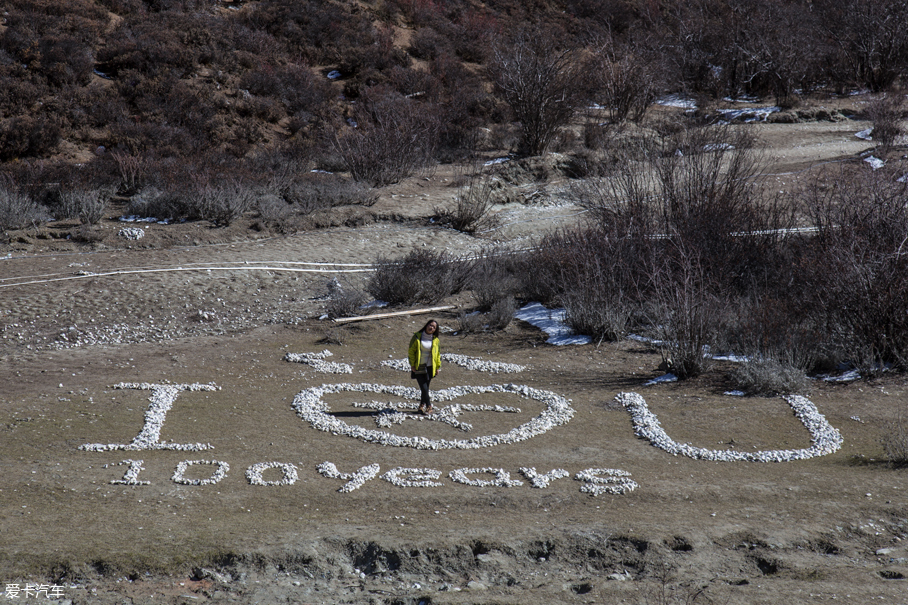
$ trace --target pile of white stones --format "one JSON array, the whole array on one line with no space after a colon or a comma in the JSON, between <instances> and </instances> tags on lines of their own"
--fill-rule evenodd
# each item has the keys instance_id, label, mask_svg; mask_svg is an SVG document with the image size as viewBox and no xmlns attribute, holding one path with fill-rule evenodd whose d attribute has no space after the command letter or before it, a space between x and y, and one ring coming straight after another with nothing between
<instances>
[{"instance_id":1,"label":"pile of white stones","mask_svg":"<svg viewBox=\"0 0 908 605\"><path fill-rule=\"evenodd\" d=\"M554 393L521 385L458 386L434 392L433 397L436 402L448 401L459 397L492 393L510 393L543 403L546 407L539 415L506 433L487 435L466 440L431 439L420 436L402 436L349 424L330 414L328 405L321 399L327 394L342 392L364 392L390 394L404 399L419 400L419 391L415 388L364 383L360 384L342 383L309 388L298 393L293 400L292 406L303 420L309 422L312 427L336 435L346 435L366 442L389 446L406 447L427 450L460 449L474 449L524 441L570 421L574 414L574 410L567 399ZM515 409L502 406L497 411L511 411ZM393 404L379 404L392 409ZM461 411L465 409L465 404L461 404Z\"/></svg>"},{"instance_id":2,"label":"pile of white stones","mask_svg":"<svg viewBox=\"0 0 908 605\"><path fill-rule=\"evenodd\" d=\"M842 444L842 437L839 431L830 425L812 402L802 396L792 395L784 397L794 412L810 433L813 445L809 448L794 450L768 450L752 452L745 452L730 450L713 450L676 442L669 437L661 426L657 418L649 409L643 397L636 393L620 393L616 398L631 415L635 433L639 436L648 440L654 445L674 455L683 455L694 459L729 462L736 461L765 462L785 462L810 458L829 454L839 450Z\"/></svg>"},{"instance_id":3,"label":"pile of white stones","mask_svg":"<svg viewBox=\"0 0 908 605\"><path fill-rule=\"evenodd\" d=\"M349 364L329 362L324 361L324 359L334 355L327 349L319 353L303 353L299 354L293 353L287 353L284 358L286 361L305 364L313 367L316 371L324 373L345 374L352 374L352 368Z\"/></svg>"},{"instance_id":4,"label":"pile of white stones","mask_svg":"<svg viewBox=\"0 0 908 605\"><path fill-rule=\"evenodd\" d=\"M136 240L140 239L144 237L145 233L144 229L136 227L124 227L119 230L118 236L122 237L128 240Z\"/></svg>"}]
</instances>

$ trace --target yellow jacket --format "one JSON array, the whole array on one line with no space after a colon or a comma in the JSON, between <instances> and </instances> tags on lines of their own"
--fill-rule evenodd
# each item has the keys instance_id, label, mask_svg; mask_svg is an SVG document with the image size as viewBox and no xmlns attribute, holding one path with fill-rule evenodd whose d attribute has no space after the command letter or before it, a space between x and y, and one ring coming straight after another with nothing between
<instances>
[{"instance_id":1,"label":"yellow jacket","mask_svg":"<svg viewBox=\"0 0 908 605\"><path fill-rule=\"evenodd\" d=\"M411 339L408 352L408 358L411 368L418 368L422 362L421 357L421 348L420 343L422 332L421 330L415 333ZM428 374L430 378L435 376L441 364L440 361L439 338L434 334L432 340L431 359L431 364L426 363Z\"/></svg>"}]
</instances>

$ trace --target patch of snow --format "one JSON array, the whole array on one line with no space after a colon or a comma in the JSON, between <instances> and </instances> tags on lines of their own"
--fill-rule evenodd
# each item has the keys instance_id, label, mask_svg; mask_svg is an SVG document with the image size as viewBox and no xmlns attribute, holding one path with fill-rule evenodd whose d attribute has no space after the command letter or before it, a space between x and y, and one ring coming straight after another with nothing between
<instances>
[{"instance_id":1,"label":"patch of snow","mask_svg":"<svg viewBox=\"0 0 908 605\"><path fill-rule=\"evenodd\" d=\"M723 120L727 121L742 120L746 123L750 123L760 121L765 121L770 114L781 111L781 107L776 106L769 107L742 109L722 109L718 110L721 115Z\"/></svg>"},{"instance_id":2,"label":"patch of snow","mask_svg":"<svg viewBox=\"0 0 908 605\"><path fill-rule=\"evenodd\" d=\"M651 386L663 383L674 382L678 381L678 377L672 373L667 373L663 375L650 380L645 383L644 382L644 386Z\"/></svg>"},{"instance_id":3,"label":"patch of snow","mask_svg":"<svg viewBox=\"0 0 908 605\"><path fill-rule=\"evenodd\" d=\"M855 136L863 140L871 141L873 140L871 135L873 128L869 128L856 133Z\"/></svg>"},{"instance_id":4,"label":"patch of snow","mask_svg":"<svg viewBox=\"0 0 908 605\"><path fill-rule=\"evenodd\" d=\"M327 78L333 80L337 79L341 77L341 72L337 70L332 70L327 74Z\"/></svg>"},{"instance_id":5,"label":"patch of snow","mask_svg":"<svg viewBox=\"0 0 908 605\"><path fill-rule=\"evenodd\" d=\"M669 95L656 100L656 104L668 107L673 107L685 109L698 109L695 100L679 95Z\"/></svg>"},{"instance_id":6,"label":"patch of snow","mask_svg":"<svg viewBox=\"0 0 908 605\"><path fill-rule=\"evenodd\" d=\"M882 160L873 156L869 156L863 160L869 164L874 171L884 166L886 163Z\"/></svg>"},{"instance_id":7,"label":"patch of snow","mask_svg":"<svg viewBox=\"0 0 908 605\"><path fill-rule=\"evenodd\" d=\"M727 391L723 393L724 395L729 396L742 397L746 395L746 393L742 391L738 390L730 390L732 391Z\"/></svg>"},{"instance_id":8,"label":"patch of snow","mask_svg":"<svg viewBox=\"0 0 908 605\"><path fill-rule=\"evenodd\" d=\"M749 358L745 356L741 356L732 354L728 354L726 355L720 355L712 356L712 359L718 361L727 361L735 363L742 363L747 362Z\"/></svg>"},{"instance_id":9,"label":"patch of snow","mask_svg":"<svg viewBox=\"0 0 908 605\"><path fill-rule=\"evenodd\" d=\"M380 308L389 306L389 302L378 300L377 299L360 306L361 309Z\"/></svg>"},{"instance_id":10,"label":"patch of snow","mask_svg":"<svg viewBox=\"0 0 908 605\"><path fill-rule=\"evenodd\" d=\"M757 103L760 101L759 97L753 96L744 95L736 98L729 97L725 97L723 100L727 102L742 103Z\"/></svg>"},{"instance_id":11,"label":"patch of snow","mask_svg":"<svg viewBox=\"0 0 908 605\"><path fill-rule=\"evenodd\" d=\"M908 173L904 174L904 175L897 179L896 178L897 182L904 183L908 183Z\"/></svg>"},{"instance_id":12,"label":"patch of snow","mask_svg":"<svg viewBox=\"0 0 908 605\"><path fill-rule=\"evenodd\" d=\"M858 380L861 378L860 373L855 369L850 369L838 375L833 376L831 375L827 375L820 377L827 382L850 382Z\"/></svg>"},{"instance_id":13,"label":"patch of snow","mask_svg":"<svg viewBox=\"0 0 908 605\"><path fill-rule=\"evenodd\" d=\"M558 346L580 344L589 344L591 340L590 336L578 335L564 323L565 312L563 308L549 310L538 302L533 302L526 305L517 311L515 318L525 321L546 332L549 336L547 343Z\"/></svg>"}]
</instances>

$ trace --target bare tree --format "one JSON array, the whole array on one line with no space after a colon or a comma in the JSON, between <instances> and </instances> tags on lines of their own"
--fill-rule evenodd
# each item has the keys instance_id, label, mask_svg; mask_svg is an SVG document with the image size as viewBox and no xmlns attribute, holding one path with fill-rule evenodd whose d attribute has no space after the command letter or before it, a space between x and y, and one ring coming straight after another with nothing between
<instances>
[{"instance_id":1,"label":"bare tree","mask_svg":"<svg viewBox=\"0 0 908 605\"><path fill-rule=\"evenodd\" d=\"M520 34L510 45L495 47L489 69L489 74L496 88L521 124L520 152L526 155L543 155L559 128L567 124L578 107L589 98L580 51L573 48L560 48L551 37L541 32Z\"/></svg>"},{"instance_id":2,"label":"bare tree","mask_svg":"<svg viewBox=\"0 0 908 605\"><path fill-rule=\"evenodd\" d=\"M874 91L882 91L891 85L908 66L908 0L822 0L815 3L823 21L826 32L836 43L844 60L850 67L856 83L862 86L868 86Z\"/></svg>"}]
</instances>

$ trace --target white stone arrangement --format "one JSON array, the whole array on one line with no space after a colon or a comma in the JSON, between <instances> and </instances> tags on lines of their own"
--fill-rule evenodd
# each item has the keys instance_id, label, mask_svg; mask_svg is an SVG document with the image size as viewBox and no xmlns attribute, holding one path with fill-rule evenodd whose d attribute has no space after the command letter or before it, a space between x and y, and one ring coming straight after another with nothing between
<instances>
[{"instance_id":1,"label":"white stone arrangement","mask_svg":"<svg viewBox=\"0 0 908 605\"><path fill-rule=\"evenodd\" d=\"M555 469L543 475L538 474L535 467L522 467L518 470L530 481L532 487L540 489L547 488L552 481L563 478L569 477L569 472L563 469Z\"/></svg>"},{"instance_id":2,"label":"white stone arrangement","mask_svg":"<svg viewBox=\"0 0 908 605\"><path fill-rule=\"evenodd\" d=\"M213 448L210 444L195 443L191 444L161 443L160 434L167 414L181 391L216 391L221 389L212 383L208 384L162 384L140 383L120 383L113 386L114 389L152 390L152 394L149 398L150 404L144 415L144 425L139 434L128 444L84 444L78 448L85 451L144 450L157 450L199 451Z\"/></svg>"},{"instance_id":3,"label":"white stone arrangement","mask_svg":"<svg viewBox=\"0 0 908 605\"><path fill-rule=\"evenodd\" d=\"M649 409L643 397L636 393L620 393L616 398L631 415L635 433L639 436L649 440L651 444L675 455L683 455L695 459L719 461L782 462L806 459L830 454L840 449L843 440L839 431L830 425L814 404L803 396L791 395L784 397L794 412L810 433L813 445L809 448L794 450L769 450L750 452L744 452L732 450L713 450L676 442L669 437L661 426L657 418Z\"/></svg>"},{"instance_id":4,"label":"white stone arrangement","mask_svg":"<svg viewBox=\"0 0 908 605\"><path fill-rule=\"evenodd\" d=\"M328 478L344 480L348 482L337 491L341 493L348 493L362 486L367 481L375 477L380 470L380 464L373 464L365 466L352 473L340 473L334 464L326 461L318 465L316 469L319 473Z\"/></svg>"},{"instance_id":5,"label":"white stone arrangement","mask_svg":"<svg viewBox=\"0 0 908 605\"><path fill-rule=\"evenodd\" d=\"M468 395L479 395L487 393L510 393L544 403L545 408L539 415L506 433L487 435L464 440L431 439L420 436L402 436L349 424L331 414L328 404L323 401L323 395L342 392L366 392L388 394L418 402L420 394L417 388L385 385L340 383L323 385L303 390L295 396L292 406L299 416L314 428L337 435L346 435L366 442L399 447L410 447L423 450L472 449L515 443L529 439L570 421L574 414L574 410L567 399L554 393L521 385L458 386L434 392L434 401L441 402ZM457 409L436 412L443 421L457 426L463 430L467 425L456 420ZM511 411L517 409L495 406L483 406L495 411ZM399 411L393 410L389 422L400 420ZM380 404L384 407L394 409L402 404ZM460 404L459 411L467 410L466 404Z\"/></svg>"},{"instance_id":6,"label":"white stone arrangement","mask_svg":"<svg viewBox=\"0 0 908 605\"><path fill-rule=\"evenodd\" d=\"M310 366L319 372L325 373L342 374L351 374L353 370L349 364L330 362L323 361L334 354L327 349L319 353L287 353L284 358L286 361L305 364Z\"/></svg>"},{"instance_id":7,"label":"white stone arrangement","mask_svg":"<svg viewBox=\"0 0 908 605\"><path fill-rule=\"evenodd\" d=\"M172 479L176 483L186 485L202 486L215 484L221 481L226 475L229 470L229 464L222 461L196 460L185 460L178 464ZM217 469L209 479L187 479L183 476L190 465L217 465Z\"/></svg>"},{"instance_id":8,"label":"white stone arrangement","mask_svg":"<svg viewBox=\"0 0 908 605\"><path fill-rule=\"evenodd\" d=\"M297 467L291 463L272 462L264 462L255 464L246 470L245 475L250 484L261 486L269 486L292 485L298 480ZM282 472L282 479L275 481L265 481L262 476L263 472L272 468L279 468Z\"/></svg>"},{"instance_id":9,"label":"white stone arrangement","mask_svg":"<svg viewBox=\"0 0 908 605\"><path fill-rule=\"evenodd\" d=\"M588 469L577 474L574 479L586 482L580 489L580 492L589 493L595 496L606 494L621 495L634 490L639 486L636 482L628 478L630 473L619 469L597 468L592 469Z\"/></svg>"},{"instance_id":10,"label":"white stone arrangement","mask_svg":"<svg viewBox=\"0 0 908 605\"><path fill-rule=\"evenodd\" d=\"M143 485L150 485L150 481L139 481L138 478L139 473L144 469L143 465L143 460L136 460L126 459L119 463L119 465L128 464L129 466L122 480L111 480L110 483L117 485L132 485L136 486Z\"/></svg>"},{"instance_id":11,"label":"white stone arrangement","mask_svg":"<svg viewBox=\"0 0 908 605\"><path fill-rule=\"evenodd\" d=\"M444 485L436 481L442 473L436 469L422 468L395 467L380 477L398 487L440 487Z\"/></svg>"},{"instance_id":12,"label":"white stone arrangement","mask_svg":"<svg viewBox=\"0 0 908 605\"><path fill-rule=\"evenodd\" d=\"M441 355L442 360L465 368L474 371L478 371L495 374L500 373L518 373L524 371L527 367L521 365L490 361L484 360L478 357L471 357L463 355L446 353ZM393 360L382 361L381 365L400 371L410 371L411 367L407 359Z\"/></svg>"},{"instance_id":13,"label":"white stone arrangement","mask_svg":"<svg viewBox=\"0 0 908 605\"><path fill-rule=\"evenodd\" d=\"M464 468L454 470L449 473L449 477L456 482L468 485L480 487L514 487L523 485L523 482L519 480L511 480L509 471L499 468ZM471 479L466 475L484 473L496 475L494 480Z\"/></svg>"},{"instance_id":14,"label":"white stone arrangement","mask_svg":"<svg viewBox=\"0 0 908 605\"><path fill-rule=\"evenodd\" d=\"M418 403L402 402L383 402L374 401L362 403L353 403L353 407L378 410L378 413L374 416L377 427L387 428L396 424L400 424L407 420L441 422L468 433L473 428L472 424L460 421L459 416L464 412L483 412L520 413L521 409L516 407L495 405L453 404L441 408L431 415L407 413L400 410L417 410Z\"/></svg>"}]
</instances>

